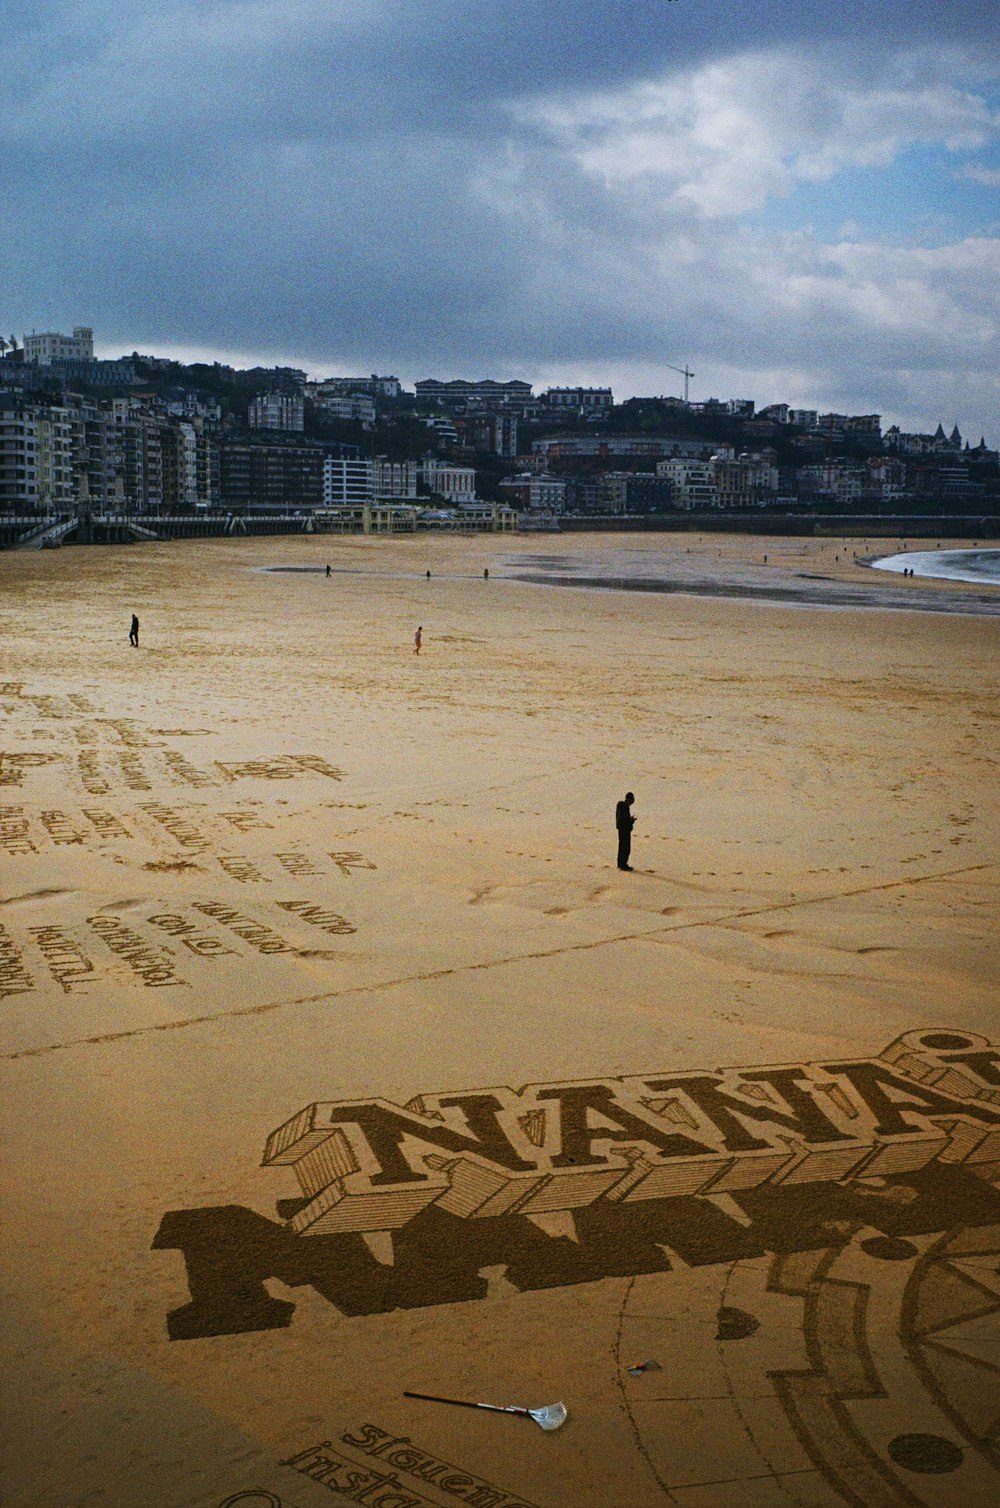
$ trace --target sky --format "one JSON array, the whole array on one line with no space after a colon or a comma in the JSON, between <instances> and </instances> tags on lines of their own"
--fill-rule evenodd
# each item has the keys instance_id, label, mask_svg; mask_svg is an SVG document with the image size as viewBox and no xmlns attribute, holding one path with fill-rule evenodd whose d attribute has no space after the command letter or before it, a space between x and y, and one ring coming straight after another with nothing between
<instances>
[{"instance_id":1,"label":"sky","mask_svg":"<svg viewBox=\"0 0 1000 1508\"><path fill-rule=\"evenodd\" d=\"M138 351L181 359L293 365L318 375L395 374L408 386L421 377L511 378L612 387L616 398L684 392L680 366L693 370L689 394L882 415L906 429L952 428L1000 444L1000 9L993 0L838 0L367 0L0 0L0 330L18 334L93 325L99 355Z\"/></svg>"}]
</instances>

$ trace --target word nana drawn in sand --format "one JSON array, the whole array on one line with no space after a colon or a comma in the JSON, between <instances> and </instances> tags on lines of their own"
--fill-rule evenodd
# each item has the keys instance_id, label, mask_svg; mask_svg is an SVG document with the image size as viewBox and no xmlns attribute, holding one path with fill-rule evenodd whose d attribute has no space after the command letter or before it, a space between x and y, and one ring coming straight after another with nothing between
<instances>
[{"instance_id":1,"label":"word nana drawn in sand","mask_svg":"<svg viewBox=\"0 0 1000 1508\"><path fill-rule=\"evenodd\" d=\"M911 1045L900 1042L878 1060L602 1080L419 1096L401 1108L382 1099L310 1104L270 1135L263 1165L293 1165L307 1203L290 1221L298 1234L389 1231L404 1225L431 1203L460 1218L475 1219L517 1212L562 1235L571 1228L561 1217L601 1199L624 1202L750 1190L766 1183L806 1183L917 1170L936 1158L952 1163L1000 1160L1000 1054L984 1050L948 1054L936 1071L914 1072L921 1060ZM930 1033L919 1041L927 1049L968 1040L948 1033Z\"/></svg>"},{"instance_id":2,"label":"word nana drawn in sand","mask_svg":"<svg viewBox=\"0 0 1000 1508\"><path fill-rule=\"evenodd\" d=\"M658 1074L420 1096L402 1106L380 1099L309 1104L269 1136L263 1165L294 1168L302 1197L279 1202L282 1225L234 1205L166 1213L153 1245L183 1251L193 1301L167 1316L171 1339L285 1326L296 1307L266 1291L266 1278L311 1285L348 1315L486 1298L490 1269L503 1264L508 1284L526 1290L671 1269L670 1251L691 1266L846 1244L854 1231L871 1227L893 1237L1000 1222L1000 1194L990 1185L1000 1166L1000 1056L986 1039L963 1032L925 1030L904 1034L876 1058L711 1072Z\"/></svg>"}]
</instances>

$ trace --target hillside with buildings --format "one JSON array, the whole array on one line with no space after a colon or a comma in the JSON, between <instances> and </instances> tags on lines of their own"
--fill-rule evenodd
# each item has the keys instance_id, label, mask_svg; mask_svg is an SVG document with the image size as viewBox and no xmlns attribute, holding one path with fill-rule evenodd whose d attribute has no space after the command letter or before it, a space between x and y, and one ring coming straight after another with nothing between
<instances>
[{"instance_id":1,"label":"hillside with buildings","mask_svg":"<svg viewBox=\"0 0 1000 1508\"><path fill-rule=\"evenodd\" d=\"M0 343L0 512L8 545L59 528L66 539L120 537L165 532L209 532L303 521L313 528L683 527L686 523L768 529L781 519L932 518L977 525L1000 514L998 455L981 437L973 444L955 427L924 434L882 428L880 414L851 415L736 399L633 398L616 405L610 388L555 387L536 395L528 381L421 380L408 392L394 375L310 379L305 371L283 367L238 370L218 363L188 365L136 352L113 362L94 359L92 329L77 326L71 335L34 334Z\"/></svg>"}]
</instances>

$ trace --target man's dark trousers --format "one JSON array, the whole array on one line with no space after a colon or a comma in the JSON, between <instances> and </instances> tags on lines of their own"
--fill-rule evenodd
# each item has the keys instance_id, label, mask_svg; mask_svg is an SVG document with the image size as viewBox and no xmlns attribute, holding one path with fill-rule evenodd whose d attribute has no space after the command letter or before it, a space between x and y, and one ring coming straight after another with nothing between
<instances>
[{"instance_id":1,"label":"man's dark trousers","mask_svg":"<svg viewBox=\"0 0 1000 1508\"><path fill-rule=\"evenodd\" d=\"M620 869L628 868L631 844L631 833L634 823L630 808L631 802L631 792L626 799L618 802L616 806L616 826L618 833L618 853L617 864Z\"/></svg>"}]
</instances>

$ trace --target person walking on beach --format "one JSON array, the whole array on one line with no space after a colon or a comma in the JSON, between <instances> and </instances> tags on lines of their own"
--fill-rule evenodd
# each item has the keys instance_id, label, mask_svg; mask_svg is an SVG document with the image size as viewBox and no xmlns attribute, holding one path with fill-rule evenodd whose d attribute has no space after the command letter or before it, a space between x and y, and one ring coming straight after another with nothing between
<instances>
[{"instance_id":1,"label":"person walking on beach","mask_svg":"<svg viewBox=\"0 0 1000 1508\"><path fill-rule=\"evenodd\" d=\"M414 654L419 656L422 642L422 626L418 626L414 636Z\"/></svg>"},{"instance_id":2,"label":"person walking on beach","mask_svg":"<svg viewBox=\"0 0 1000 1508\"><path fill-rule=\"evenodd\" d=\"M327 578L331 577L332 572L331 567L328 563L325 569L325 573Z\"/></svg>"},{"instance_id":3,"label":"person walking on beach","mask_svg":"<svg viewBox=\"0 0 1000 1508\"><path fill-rule=\"evenodd\" d=\"M615 818L618 835L618 850L617 865L620 870L632 871L632 867L629 862L631 843L631 835L635 822L630 809L635 799L632 792L627 792L623 800L617 801Z\"/></svg>"},{"instance_id":4,"label":"person walking on beach","mask_svg":"<svg viewBox=\"0 0 1000 1508\"><path fill-rule=\"evenodd\" d=\"M129 635L129 642L134 647L138 647L139 639L139 618L133 613L131 620L131 625Z\"/></svg>"}]
</instances>

